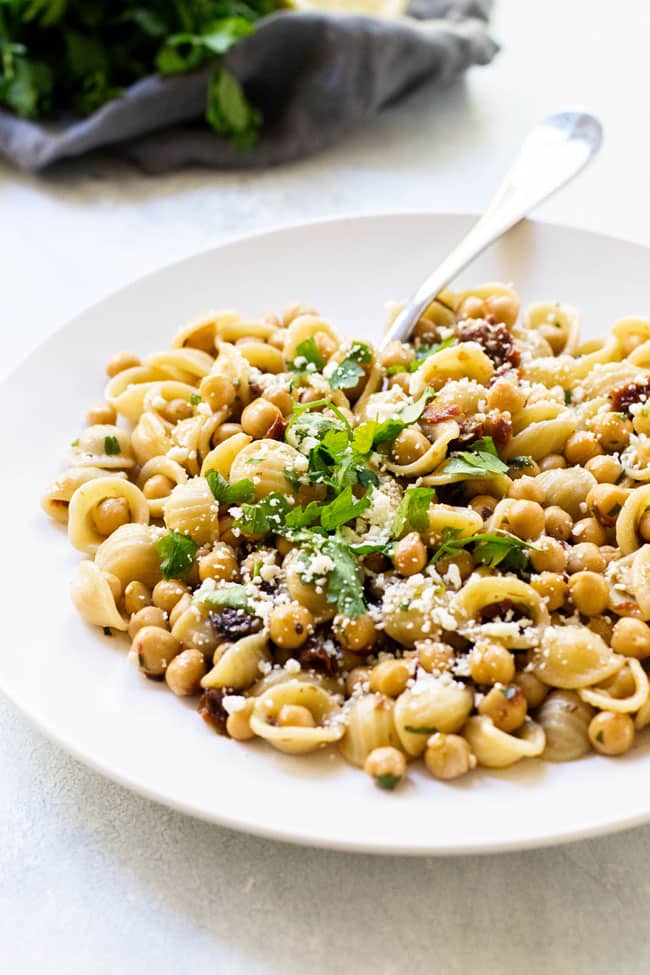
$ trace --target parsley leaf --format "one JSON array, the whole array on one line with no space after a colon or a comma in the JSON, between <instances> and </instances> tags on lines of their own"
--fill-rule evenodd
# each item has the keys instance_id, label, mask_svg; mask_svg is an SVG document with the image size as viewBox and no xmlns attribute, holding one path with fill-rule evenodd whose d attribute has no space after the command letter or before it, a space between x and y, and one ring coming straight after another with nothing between
<instances>
[{"instance_id":1,"label":"parsley leaf","mask_svg":"<svg viewBox=\"0 0 650 975\"><path fill-rule=\"evenodd\" d=\"M431 488L410 486L405 492L395 513L391 529L391 533L395 538L399 538L407 528L421 532L426 530L428 526L428 509L436 495L435 489Z\"/></svg>"},{"instance_id":2,"label":"parsley leaf","mask_svg":"<svg viewBox=\"0 0 650 975\"><path fill-rule=\"evenodd\" d=\"M484 476L490 474L501 474L507 472L508 467L498 456L492 437L484 437L472 443L467 451L454 451L442 469L442 473L449 474L460 474L466 477Z\"/></svg>"},{"instance_id":3,"label":"parsley leaf","mask_svg":"<svg viewBox=\"0 0 650 975\"><path fill-rule=\"evenodd\" d=\"M371 504L367 494L357 500L353 495L352 487L348 485L331 503L322 508L320 516L321 526L327 531L333 531L356 517Z\"/></svg>"},{"instance_id":4,"label":"parsley leaf","mask_svg":"<svg viewBox=\"0 0 650 975\"><path fill-rule=\"evenodd\" d=\"M208 471L205 476L211 491L217 501L225 506L253 501L255 497L255 492L253 482L248 479L243 479L231 484L217 471Z\"/></svg>"},{"instance_id":5,"label":"parsley leaf","mask_svg":"<svg viewBox=\"0 0 650 975\"><path fill-rule=\"evenodd\" d=\"M453 346L457 343L457 338L452 335L440 342L432 345L424 344L420 345L416 351L416 358L406 368L398 365L389 367L386 371L389 376L401 372L416 372L424 363L427 359L436 353Z\"/></svg>"},{"instance_id":6,"label":"parsley leaf","mask_svg":"<svg viewBox=\"0 0 650 975\"><path fill-rule=\"evenodd\" d=\"M336 368L329 379L330 386L333 390L354 388L365 373L361 365L368 365L372 360L372 352L366 344L359 342L353 342L349 352Z\"/></svg>"},{"instance_id":7,"label":"parsley leaf","mask_svg":"<svg viewBox=\"0 0 650 975\"><path fill-rule=\"evenodd\" d=\"M327 585L328 593L327 598L329 602L335 602L340 613L352 620L357 618L366 612L366 607L363 596L363 580L359 565L345 542L337 536L333 536L326 539L322 546L321 551L332 559L335 567L329 572Z\"/></svg>"},{"instance_id":8,"label":"parsley leaf","mask_svg":"<svg viewBox=\"0 0 650 975\"><path fill-rule=\"evenodd\" d=\"M226 584L220 588L212 590L200 591L195 595L193 601L198 604L213 607L229 607L237 609L241 609L247 612L252 612L248 599L247 591L245 586L238 584Z\"/></svg>"},{"instance_id":9,"label":"parsley leaf","mask_svg":"<svg viewBox=\"0 0 650 975\"><path fill-rule=\"evenodd\" d=\"M381 788L390 791L394 790L401 780L401 776L392 774L383 774L374 776L375 782Z\"/></svg>"},{"instance_id":10,"label":"parsley leaf","mask_svg":"<svg viewBox=\"0 0 650 975\"><path fill-rule=\"evenodd\" d=\"M118 438L112 435L109 435L104 437L104 447L106 455L119 455L121 452L120 444Z\"/></svg>"},{"instance_id":11,"label":"parsley leaf","mask_svg":"<svg viewBox=\"0 0 650 975\"><path fill-rule=\"evenodd\" d=\"M293 362L289 363L289 369L292 371L307 374L322 370L326 362L321 355L316 344L314 337L310 336L302 342L296 348L296 355ZM303 359L305 364L298 365L298 359ZM311 369L307 368L310 366L314 367Z\"/></svg>"},{"instance_id":12,"label":"parsley leaf","mask_svg":"<svg viewBox=\"0 0 650 975\"><path fill-rule=\"evenodd\" d=\"M197 545L191 538L173 530L155 542L155 549L161 559L161 568L164 579L176 578L181 579L186 577L192 568L197 549Z\"/></svg>"},{"instance_id":13,"label":"parsley leaf","mask_svg":"<svg viewBox=\"0 0 650 975\"><path fill-rule=\"evenodd\" d=\"M493 569L500 566L502 571L523 572L528 568L527 549L535 549L534 545L504 531L498 533L481 533L461 539L459 529L445 528L442 534L442 543L430 560L431 565L442 559L455 559L463 549L475 545L472 555L477 562Z\"/></svg>"},{"instance_id":14,"label":"parsley leaf","mask_svg":"<svg viewBox=\"0 0 650 975\"><path fill-rule=\"evenodd\" d=\"M287 513L291 510L292 504L285 496L278 492L272 492L256 504L241 504L241 515L234 523L234 527L249 535L265 535L272 532L277 533L283 530Z\"/></svg>"},{"instance_id":15,"label":"parsley leaf","mask_svg":"<svg viewBox=\"0 0 650 975\"><path fill-rule=\"evenodd\" d=\"M190 404L195 406L202 402L202 398L199 393L195 392L190 395L189 400Z\"/></svg>"},{"instance_id":16,"label":"parsley leaf","mask_svg":"<svg viewBox=\"0 0 650 975\"><path fill-rule=\"evenodd\" d=\"M413 734L431 735L437 733L437 729L433 726L423 726L419 727L408 725L406 725L404 730Z\"/></svg>"},{"instance_id":17,"label":"parsley leaf","mask_svg":"<svg viewBox=\"0 0 650 975\"><path fill-rule=\"evenodd\" d=\"M285 520L286 527L292 529L301 529L312 525L319 520L322 506L318 501L312 501L304 508L295 508L287 513Z\"/></svg>"}]
</instances>

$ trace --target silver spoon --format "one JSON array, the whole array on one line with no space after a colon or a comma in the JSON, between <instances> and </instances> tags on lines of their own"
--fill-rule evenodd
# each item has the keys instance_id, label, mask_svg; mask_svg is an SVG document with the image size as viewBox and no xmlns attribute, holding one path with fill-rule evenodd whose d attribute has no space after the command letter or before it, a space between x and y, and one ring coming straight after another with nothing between
<instances>
[{"instance_id":1,"label":"silver spoon","mask_svg":"<svg viewBox=\"0 0 650 975\"><path fill-rule=\"evenodd\" d=\"M567 109L547 117L528 134L511 168L484 213L465 237L425 281L405 305L381 343L382 348L394 340L406 341L423 312L438 294L472 261L492 243L515 225L535 207L576 176L599 150L602 140L602 126L598 119L586 112L576 109Z\"/></svg>"}]
</instances>

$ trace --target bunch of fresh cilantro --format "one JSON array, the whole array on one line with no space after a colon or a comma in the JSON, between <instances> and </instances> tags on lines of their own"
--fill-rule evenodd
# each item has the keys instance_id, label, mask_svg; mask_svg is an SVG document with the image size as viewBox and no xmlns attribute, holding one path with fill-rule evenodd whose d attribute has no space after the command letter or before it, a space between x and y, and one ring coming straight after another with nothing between
<instances>
[{"instance_id":1,"label":"bunch of fresh cilantro","mask_svg":"<svg viewBox=\"0 0 650 975\"><path fill-rule=\"evenodd\" d=\"M205 115L210 126L242 149L253 145L262 119L259 111L249 103L236 78L221 64L221 57L235 42L253 32L255 21L283 5L282 0L157 0L151 3L115 2L108 0L0 0L0 104L26 119L88 115L141 78L155 73L166 76L188 72L208 63L211 67Z\"/></svg>"}]
</instances>

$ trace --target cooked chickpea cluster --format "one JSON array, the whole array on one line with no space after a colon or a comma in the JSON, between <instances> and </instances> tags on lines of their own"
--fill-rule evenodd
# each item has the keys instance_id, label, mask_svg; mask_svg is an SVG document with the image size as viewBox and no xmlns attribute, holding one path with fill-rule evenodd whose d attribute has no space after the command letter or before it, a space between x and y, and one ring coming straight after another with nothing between
<instances>
[{"instance_id":1,"label":"cooked chickpea cluster","mask_svg":"<svg viewBox=\"0 0 650 975\"><path fill-rule=\"evenodd\" d=\"M210 727L239 742L263 739L281 751L300 755L333 744L382 789L393 790L407 777L410 763L419 760L434 779L450 782L477 767L501 768L530 755L561 762L593 751L611 757L626 753L650 718L650 363L650 327L645 320L624 319L606 339L581 345L576 313L567 306L538 304L521 313L517 295L504 285L442 295L423 313L410 342L392 342L378 352L364 343L349 343L305 304L247 323L230 312L198 320L181 331L169 351L148 359L121 352L107 364L106 399L89 410L68 470L42 499L46 512L68 525L70 541L86 555L72 593L81 615L110 634L123 629L131 642L131 658L146 678L163 682L179 697L199 697L199 712Z\"/></svg>"}]
</instances>

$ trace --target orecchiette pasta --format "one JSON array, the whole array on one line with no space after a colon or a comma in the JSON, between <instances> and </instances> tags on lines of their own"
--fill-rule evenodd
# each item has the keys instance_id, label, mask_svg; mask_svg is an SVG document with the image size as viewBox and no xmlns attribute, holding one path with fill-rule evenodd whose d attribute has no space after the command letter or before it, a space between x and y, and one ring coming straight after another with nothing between
<instances>
[{"instance_id":1,"label":"orecchiette pasta","mask_svg":"<svg viewBox=\"0 0 650 975\"><path fill-rule=\"evenodd\" d=\"M41 499L45 513L68 526L69 542L85 555L72 584L73 605L88 624L128 632L139 671L182 696L201 693L199 712L209 726L236 740L258 739L295 756L335 744L344 760L364 769L382 788L395 788L418 757L441 783L478 767L503 768L529 756L557 762L579 758L590 750L624 752L650 719L650 319L628 318L615 323L608 338L581 342L579 313L567 304L537 303L522 311L510 285L488 284L458 293L446 289L425 310L410 341L379 348L345 338L313 309L299 304L252 321L230 311L209 313L182 327L168 348L141 359L126 353L111 361L105 401L69 449L69 465ZM626 731L614 749L604 736L613 721Z\"/></svg>"}]
</instances>

